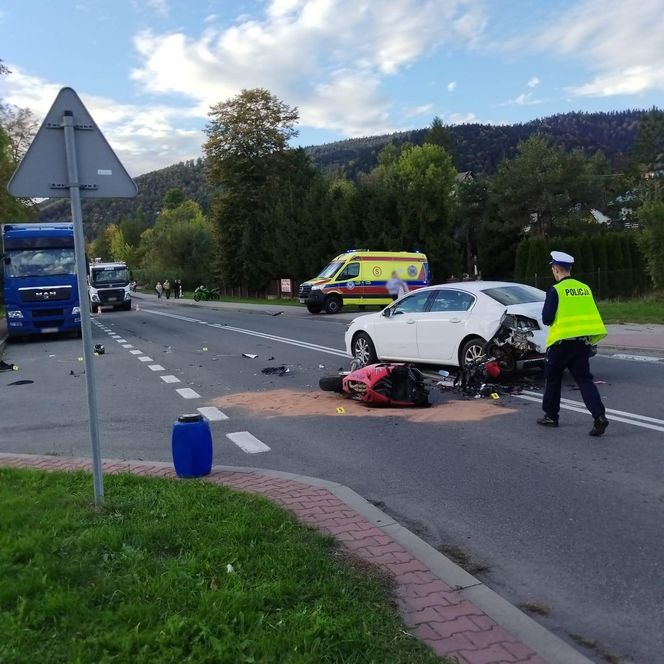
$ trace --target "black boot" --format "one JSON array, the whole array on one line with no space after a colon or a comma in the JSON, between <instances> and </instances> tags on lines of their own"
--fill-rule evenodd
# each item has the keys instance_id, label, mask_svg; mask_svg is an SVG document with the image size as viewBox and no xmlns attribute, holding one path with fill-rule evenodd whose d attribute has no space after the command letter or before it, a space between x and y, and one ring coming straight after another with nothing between
<instances>
[{"instance_id":1,"label":"black boot","mask_svg":"<svg viewBox=\"0 0 664 664\"><path fill-rule=\"evenodd\" d=\"M593 427L589 433L590 436L599 436L603 435L605 431L609 424L609 422L606 417L603 415L594 420L594 424Z\"/></svg>"},{"instance_id":2,"label":"black boot","mask_svg":"<svg viewBox=\"0 0 664 664\"><path fill-rule=\"evenodd\" d=\"M557 417L553 417L547 414L546 413L543 417L538 419L537 422L540 425L548 427L554 427L554 428L559 426Z\"/></svg>"}]
</instances>

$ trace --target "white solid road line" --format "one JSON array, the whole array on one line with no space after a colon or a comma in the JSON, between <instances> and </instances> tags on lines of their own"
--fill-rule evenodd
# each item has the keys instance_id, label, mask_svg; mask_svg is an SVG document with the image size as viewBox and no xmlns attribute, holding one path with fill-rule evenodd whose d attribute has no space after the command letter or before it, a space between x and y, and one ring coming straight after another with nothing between
<instances>
[{"instance_id":1,"label":"white solid road line","mask_svg":"<svg viewBox=\"0 0 664 664\"><path fill-rule=\"evenodd\" d=\"M349 357L344 351L321 345L279 336L236 327L203 321L175 314L145 309L144 312L176 319L187 322L204 324L219 330L229 331L262 338L321 352L346 358Z\"/></svg>"},{"instance_id":2,"label":"white solid road line","mask_svg":"<svg viewBox=\"0 0 664 664\"><path fill-rule=\"evenodd\" d=\"M657 363L664 363L664 358L660 357L648 356L636 355L621 353L616 354L604 356L615 359L628 360L644 362Z\"/></svg>"},{"instance_id":3,"label":"white solid road line","mask_svg":"<svg viewBox=\"0 0 664 664\"><path fill-rule=\"evenodd\" d=\"M203 415L207 420L212 421L221 421L229 419L228 416L218 409L217 407L210 406L208 407L200 407L196 410Z\"/></svg>"},{"instance_id":4,"label":"white solid road line","mask_svg":"<svg viewBox=\"0 0 664 664\"><path fill-rule=\"evenodd\" d=\"M147 356L141 356L137 358L137 359L142 362L152 362L155 361L151 358Z\"/></svg>"},{"instance_id":5,"label":"white solid road line","mask_svg":"<svg viewBox=\"0 0 664 664\"><path fill-rule=\"evenodd\" d=\"M180 378L179 380L176 376L170 375L163 375L159 377L166 383L176 383L180 382Z\"/></svg>"},{"instance_id":6,"label":"white solid road line","mask_svg":"<svg viewBox=\"0 0 664 664\"><path fill-rule=\"evenodd\" d=\"M251 454L261 453L270 451L270 447L265 444L247 431L243 431L241 432L229 433L225 435L229 439L245 452Z\"/></svg>"},{"instance_id":7,"label":"white solid road line","mask_svg":"<svg viewBox=\"0 0 664 664\"><path fill-rule=\"evenodd\" d=\"M148 368L153 371L163 371L165 370L163 366L158 364L152 364L154 365L149 365Z\"/></svg>"},{"instance_id":8,"label":"white solid road line","mask_svg":"<svg viewBox=\"0 0 664 664\"><path fill-rule=\"evenodd\" d=\"M177 393L185 399L195 399L200 398L200 395L191 388L181 388L176 390Z\"/></svg>"},{"instance_id":9,"label":"white solid road line","mask_svg":"<svg viewBox=\"0 0 664 664\"><path fill-rule=\"evenodd\" d=\"M639 427L657 431L664 432L664 426L658 426L642 420L652 420L656 422L662 422L656 419L611 409L606 409L607 415L611 421L615 421L629 424ZM561 399L561 409L563 409L588 415L589 414L583 403L574 401L567 399ZM531 392L524 392L515 396L518 398L541 404L542 400L542 396ZM621 417L620 413L626 415Z\"/></svg>"}]
</instances>

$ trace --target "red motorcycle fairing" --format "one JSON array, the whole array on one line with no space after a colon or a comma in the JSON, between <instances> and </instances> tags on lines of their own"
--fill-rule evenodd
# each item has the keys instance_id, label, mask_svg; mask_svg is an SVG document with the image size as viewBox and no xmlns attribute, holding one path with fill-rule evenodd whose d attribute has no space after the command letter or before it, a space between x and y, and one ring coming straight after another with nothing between
<instances>
[{"instance_id":1,"label":"red motorcycle fairing","mask_svg":"<svg viewBox=\"0 0 664 664\"><path fill-rule=\"evenodd\" d=\"M367 366L353 371L343 378L343 391L363 402L379 406L393 406L404 407L429 405L427 391L424 387L422 374L415 368L405 364L386 364L380 363Z\"/></svg>"}]
</instances>

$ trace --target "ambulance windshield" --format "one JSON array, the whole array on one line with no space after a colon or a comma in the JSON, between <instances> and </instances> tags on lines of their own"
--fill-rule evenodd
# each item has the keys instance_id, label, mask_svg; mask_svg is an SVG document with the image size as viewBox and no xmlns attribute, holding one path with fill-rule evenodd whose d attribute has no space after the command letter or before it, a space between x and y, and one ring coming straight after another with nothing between
<instances>
[{"instance_id":1,"label":"ambulance windshield","mask_svg":"<svg viewBox=\"0 0 664 664\"><path fill-rule=\"evenodd\" d=\"M325 267L323 271L319 274L317 278L325 279L333 277L337 272L344 264L343 262L332 262Z\"/></svg>"}]
</instances>

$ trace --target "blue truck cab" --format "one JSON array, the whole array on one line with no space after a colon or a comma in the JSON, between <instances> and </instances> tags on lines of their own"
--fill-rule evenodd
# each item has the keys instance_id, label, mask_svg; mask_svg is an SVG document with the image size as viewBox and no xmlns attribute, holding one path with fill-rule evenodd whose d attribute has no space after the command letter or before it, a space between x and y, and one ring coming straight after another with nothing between
<instances>
[{"instance_id":1,"label":"blue truck cab","mask_svg":"<svg viewBox=\"0 0 664 664\"><path fill-rule=\"evenodd\" d=\"M72 331L80 333L80 310L76 270L73 227L71 223L9 223L1 226L4 286L4 299L9 336L28 335Z\"/></svg>"}]
</instances>

